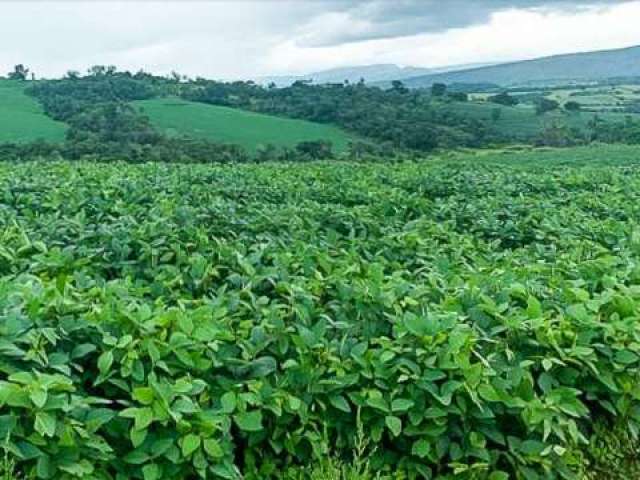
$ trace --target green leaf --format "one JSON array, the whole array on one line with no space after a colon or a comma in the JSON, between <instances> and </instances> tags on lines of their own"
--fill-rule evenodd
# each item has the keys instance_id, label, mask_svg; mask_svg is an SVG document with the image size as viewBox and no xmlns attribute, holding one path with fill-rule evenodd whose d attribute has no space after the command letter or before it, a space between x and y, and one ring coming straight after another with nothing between
<instances>
[{"instance_id":1,"label":"green leaf","mask_svg":"<svg viewBox=\"0 0 640 480\"><path fill-rule=\"evenodd\" d=\"M498 393L492 385L484 384L478 387L478 393L482 399L491 402L500 402L500 397Z\"/></svg>"},{"instance_id":2,"label":"green leaf","mask_svg":"<svg viewBox=\"0 0 640 480\"><path fill-rule=\"evenodd\" d=\"M225 455L218 441L214 439L206 439L204 442L204 449L207 454L216 459L221 458Z\"/></svg>"},{"instance_id":3,"label":"green leaf","mask_svg":"<svg viewBox=\"0 0 640 480\"><path fill-rule=\"evenodd\" d=\"M391 408L393 412L405 412L412 408L415 404L416 403L412 400L408 399L395 399L397 400L393 400Z\"/></svg>"},{"instance_id":4,"label":"green leaf","mask_svg":"<svg viewBox=\"0 0 640 480\"><path fill-rule=\"evenodd\" d=\"M336 408L346 413L351 413L351 408L349 404L345 398L341 395L334 395L329 398L330 403Z\"/></svg>"},{"instance_id":5,"label":"green leaf","mask_svg":"<svg viewBox=\"0 0 640 480\"><path fill-rule=\"evenodd\" d=\"M385 416L385 423L394 436L399 436L402 431L402 423L401 419L395 416Z\"/></svg>"},{"instance_id":6,"label":"green leaf","mask_svg":"<svg viewBox=\"0 0 640 480\"><path fill-rule=\"evenodd\" d=\"M637 362L639 357L634 353L628 350L622 350L615 353L615 361L622 364L627 365Z\"/></svg>"},{"instance_id":7,"label":"green leaf","mask_svg":"<svg viewBox=\"0 0 640 480\"><path fill-rule=\"evenodd\" d=\"M110 350L106 352L102 353L98 359L97 365L100 373L104 375L108 373L113 363L114 359L113 354Z\"/></svg>"},{"instance_id":8,"label":"green leaf","mask_svg":"<svg viewBox=\"0 0 640 480\"><path fill-rule=\"evenodd\" d=\"M374 396L367 399L367 404L372 407L381 411L386 412L390 412L389 407L386 401L380 396Z\"/></svg>"},{"instance_id":9,"label":"green leaf","mask_svg":"<svg viewBox=\"0 0 640 480\"><path fill-rule=\"evenodd\" d=\"M488 480L509 480L510 478L509 474L505 472L501 471L494 471L489 475Z\"/></svg>"},{"instance_id":10,"label":"green leaf","mask_svg":"<svg viewBox=\"0 0 640 480\"><path fill-rule=\"evenodd\" d=\"M30 393L30 398L36 407L41 408L46 404L48 395L46 390L40 389L38 389Z\"/></svg>"},{"instance_id":11,"label":"green leaf","mask_svg":"<svg viewBox=\"0 0 640 480\"><path fill-rule=\"evenodd\" d=\"M228 392L221 396L220 402L221 400L222 411L227 414L231 414L235 411L237 404L237 400L236 396L234 392Z\"/></svg>"},{"instance_id":12,"label":"green leaf","mask_svg":"<svg viewBox=\"0 0 640 480\"><path fill-rule=\"evenodd\" d=\"M139 402L144 405L152 405L154 398L154 393L152 388L146 387L140 387L133 390L133 398Z\"/></svg>"},{"instance_id":13,"label":"green leaf","mask_svg":"<svg viewBox=\"0 0 640 480\"><path fill-rule=\"evenodd\" d=\"M234 416L234 419L239 428L244 431L251 432L255 432L263 430L262 421L262 413L259 411L248 412L239 414Z\"/></svg>"},{"instance_id":14,"label":"green leaf","mask_svg":"<svg viewBox=\"0 0 640 480\"><path fill-rule=\"evenodd\" d=\"M135 429L140 430L144 429L149 426L152 422L154 418L153 409L146 407L138 409L137 413L136 413L134 425L135 425Z\"/></svg>"},{"instance_id":15,"label":"green leaf","mask_svg":"<svg viewBox=\"0 0 640 480\"><path fill-rule=\"evenodd\" d=\"M56 425L56 418L52 415L46 412L40 412L36 413L34 428L40 435L49 437L53 437L55 433Z\"/></svg>"},{"instance_id":16,"label":"green leaf","mask_svg":"<svg viewBox=\"0 0 640 480\"><path fill-rule=\"evenodd\" d=\"M200 447L201 443L201 438L197 435L193 434L189 434L182 439L181 447L182 455L187 458L190 455Z\"/></svg>"},{"instance_id":17,"label":"green leaf","mask_svg":"<svg viewBox=\"0 0 640 480\"><path fill-rule=\"evenodd\" d=\"M438 327L438 320L428 315L419 316L412 313L406 313L403 318L403 322L408 331L413 334L419 337L436 334Z\"/></svg>"},{"instance_id":18,"label":"green leaf","mask_svg":"<svg viewBox=\"0 0 640 480\"><path fill-rule=\"evenodd\" d=\"M71 353L71 358L75 360L82 358L90 353L94 352L96 349L95 345L88 343L84 343L86 344L81 344L75 347Z\"/></svg>"},{"instance_id":19,"label":"green leaf","mask_svg":"<svg viewBox=\"0 0 640 480\"><path fill-rule=\"evenodd\" d=\"M43 479L47 479L52 478L55 473L55 469L50 460L49 455L44 454L38 457L36 465L36 474L38 478Z\"/></svg>"},{"instance_id":20,"label":"green leaf","mask_svg":"<svg viewBox=\"0 0 640 480\"><path fill-rule=\"evenodd\" d=\"M425 439L414 442L412 449L412 454L421 458L425 458L429 453L431 449L431 444Z\"/></svg>"},{"instance_id":21,"label":"green leaf","mask_svg":"<svg viewBox=\"0 0 640 480\"><path fill-rule=\"evenodd\" d=\"M144 480L160 480L162 476L162 472L160 466L156 464L149 464L151 465L146 465L142 468L143 476Z\"/></svg>"}]
</instances>

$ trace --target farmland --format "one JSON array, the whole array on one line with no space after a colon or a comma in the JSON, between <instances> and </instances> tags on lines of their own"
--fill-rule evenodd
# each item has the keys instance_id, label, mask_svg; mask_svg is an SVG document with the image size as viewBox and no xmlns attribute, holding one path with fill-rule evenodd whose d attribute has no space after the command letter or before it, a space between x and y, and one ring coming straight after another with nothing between
<instances>
[{"instance_id":1,"label":"farmland","mask_svg":"<svg viewBox=\"0 0 640 480\"><path fill-rule=\"evenodd\" d=\"M0 143L7 142L21 143L40 139L55 142L63 141L66 127L62 123L56 122L45 116L37 102L24 93L24 85L19 82L0 80Z\"/></svg>"},{"instance_id":2,"label":"farmland","mask_svg":"<svg viewBox=\"0 0 640 480\"><path fill-rule=\"evenodd\" d=\"M598 425L622 425L627 432L637 432L640 419L640 335L637 326L640 297L640 149L610 146L517 153L459 154L423 162L392 164L323 162L252 165L190 165L65 162L2 163L0 173L0 433L20 472L40 478L75 479L241 478L280 478L277 472L331 455L350 460L361 424L374 448L367 452L373 469L400 478L556 479L584 466L578 455Z\"/></svg>"},{"instance_id":3,"label":"farmland","mask_svg":"<svg viewBox=\"0 0 640 480\"><path fill-rule=\"evenodd\" d=\"M336 152L342 152L346 149L351 138L348 134L336 127L300 120L290 119L261 114L220 106L209 105L168 98L134 102L136 106L142 109L143 113L151 118L153 125L170 136L185 135L217 142L238 145L253 153L261 145L271 144L275 146L292 148L300 142L326 140L331 142Z\"/></svg>"},{"instance_id":4,"label":"farmland","mask_svg":"<svg viewBox=\"0 0 640 480\"><path fill-rule=\"evenodd\" d=\"M534 106L530 101L516 106L507 106L499 105L486 101L490 94L473 94L471 102L457 102L444 105L440 108L457 114L487 122L493 130L509 135L517 139L526 140L538 134L551 125L563 125L585 132L596 115L599 120L609 122L623 122L630 117L636 119L640 118L637 114L623 111L624 107L628 107L635 101L639 101L633 95L634 90L613 87L605 89L607 93L600 93L603 89L569 90L552 90L546 93L540 92L539 95L559 102L561 106L570 101L580 102L583 111L577 112L566 112L561 109L541 115L537 114ZM627 92L617 100L612 91ZM497 117L493 117L496 111L500 112ZM517 98L521 95L512 94Z\"/></svg>"}]
</instances>

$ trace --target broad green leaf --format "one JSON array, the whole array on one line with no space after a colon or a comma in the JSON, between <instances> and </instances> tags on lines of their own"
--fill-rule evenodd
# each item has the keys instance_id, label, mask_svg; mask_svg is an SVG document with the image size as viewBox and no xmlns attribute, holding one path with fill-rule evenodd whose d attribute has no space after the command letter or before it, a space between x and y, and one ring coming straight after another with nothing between
<instances>
[{"instance_id":1,"label":"broad green leaf","mask_svg":"<svg viewBox=\"0 0 640 480\"><path fill-rule=\"evenodd\" d=\"M430 443L426 440L419 440L415 442L414 441L412 449L412 454L421 458L425 458L431 452L431 447Z\"/></svg>"},{"instance_id":2,"label":"broad green leaf","mask_svg":"<svg viewBox=\"0 0 640 480\"><path fill-rule=\"evenodd\" d=\"M255 432L263 430L262 421L262 413L259 411L252 411L249 412L238 414L234 416L234 419L239 428L244 431L251 432Z\"/></svg>"},{"instance_id":3,"label":"broad green leaf","mask_svg":"<svg viewBox=\"0 0 640 480\"><path fill-rule=\"evenodd\" d=\"M55 435L56 425L56 418L51 414L47 412L41 411L36 413L34 425L34 428L40 435L48 437L52 437Z\"/></svg>"},{"instance_id":4,"label":"broad green leaf","mask_svg":"<svg viewBox=\"0 0 640 480\"><path fill-rule=\"evenodd\" d=\"M181 449L183 457L188 457L200 447L201 443L201 438L197 435L193 434L189 434L183 438L181 442Z\"/></svg>"},{"instance_id":5,"label":"broad green leaf","mask_svg":"<svg viewBox=\"0 0 640 480\"><path fill-rule=\"evenodd\" d=\"M399 436L402 431L402 423L401 419L395 416L385 416L385 422L387 426L394 436Z\"/></svg>"}]
</instances>

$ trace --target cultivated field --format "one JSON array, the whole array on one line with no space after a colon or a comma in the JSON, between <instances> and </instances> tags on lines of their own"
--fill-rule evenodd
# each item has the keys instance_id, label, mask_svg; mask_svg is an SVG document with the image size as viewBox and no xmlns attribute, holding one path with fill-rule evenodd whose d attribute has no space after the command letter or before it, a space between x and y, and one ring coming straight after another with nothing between
<instances>
[{"instance_id":1,"label":"cultivated field","mask_svg":"<svg viewBox=\"0 0 640 480\"><path fill-rule=\"evenodd\" d=\"M0 143L7 142L22 143L40 139L55 142L63 141L66 128L64 124L52 120L44 114L40 105L24 93L24 83L5 80L0 80Z\"/></svg>"},{"instance_id":2,"label":"cultivated field","mask_svg":"<svg viewBox=\"0 0 640 480\"><path fill-rule=\"evenodd\" d=\"M586 111L572 113L561 111L550 112L543 115L538 115L533 104L523 104L513 107L500 105L488 102L472 101L474 102L459 102L448 104L443 107L452 112L470 118L474 118L488 122L490 128L516 138L527 139L538 134L551 125L564 125L582 130L586 129L596 114L600 119L610 122L622 122L630 115L620 112L600 111L596 112ZM493 117L495 110L500 112L497 118ZM635 118L640 118L637 114L631 116ZM580 101L579 97L576 101Z\"/></svg>"},{"instance_id":3,"label":"cultivated field","mask_svg":"<svg viewBox=\"0 0 640 480\"><path fill-rule=\"evenodd\" d=\"M407 472L420 478L527 479L556 478L587 465L579 454L595 428L620 423L636 432L640 421L640 334L637 327L640 298L640 149L628 147L600 147L514 154L462 155L446 160L399 164L310 163L227 166L66 162L0 164L0 373L0 435L22 471L46 478L219 478L273 479L289 465L306 465L330 454L349 460L361 425L375 450L366 450L372 468L383 473ZM634 479L624 457L614 463ZM597 459L588 468L597 473Z\"/></svg>"},{"instance_id":4,"label":"cultivated field","mask_svg":"<svg viewBox=\"0 0 640 480\"><path fill-rule=\"evenodd\" d=\"M279 147L293 147L300 142L322 140L331 141L336 152L343 152L353 137L337 127L299 120L271 116L225 107L189 102L183 100L162 98L135 102L150 119L157 128L168 135L186 135L197 138L203 138L212 141L240 145L252 153L261 145L272 144Z\"/></svg>"}]
</instances>

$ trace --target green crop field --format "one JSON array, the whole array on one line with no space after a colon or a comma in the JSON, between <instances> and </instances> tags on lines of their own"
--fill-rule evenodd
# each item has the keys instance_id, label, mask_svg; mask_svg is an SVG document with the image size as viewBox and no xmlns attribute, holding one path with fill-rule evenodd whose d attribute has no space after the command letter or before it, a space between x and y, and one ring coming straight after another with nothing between
<instances>
[{"instance_id":1,"label":"green crop field","mask_svg":"<svg viewBox=\"0 0 640 480\"><path fill-rule=\"evenodd\" d=\"M581 478L607 469L608 478L639 478L630 435L640 428L640 148L618 146L471 155L422 162L362 164L344 162L274 163L255 165L178 165L41 161L0 164L0 442L22 478L70 479L279 479L287 467L308 465L331 454L349 461L363 430L371 448L363 447L372 469L390 479L424 478L496 480ZM613 432L613 424L623 432L618 442L586 447L595 431ZM598 463L609 454L608 467Z\"/></svg>"},{"instance_id":2,"label":"green crop field","mask_svg":"<svg viewBox=\"0 0 640 480\"><path fill-rule=\"evenodd\" d=\"M0 143L6 142L21 143L41 139L53 142L63 141L66 128L64 124L52 120L44 114L40 105L24 93L24 83L5 80L0 80Z\"/></svg>"},{"instance_id":3,"label":"green crop field","mask_svg":"<svg viewBox=\"0 0 640 480\"><path fill-rule=\"evenodd\" d=\"M325 140L331 141L336 152L345 151L352 137L339 128L327 125L254 113L237 109L191 102L175 99L154 99L134 102L152 121L157 128L170 135L186 135L218 142L239 145L253 152L261 145L271 144L281 147L293 147L302 141Z\"/></svg>"},{"instance_id":4,"label":"green crop field","mask_svg":"<svg viewBox=\"0 0 640 480\"><path fill-rule=\"evenodd\" d=\"M440 108L471 118L487 121L492 128L516 138L525 139L541 132L545 127L555 123L584 130L597 113L585 111L577 113L571 113L560 111L552 112L537 116L534 106L525 104L512 107L499 105L487 102L475 102L458 102L444 105ZM611 122L620 122L625 120L630 114L614 112L598 112L597 114L600 119ZM500 116L494 122L492 115L494 110L500 110ZM631 115L635 118L640 118L638 115Z\"/></svg>"}]
</instances>

